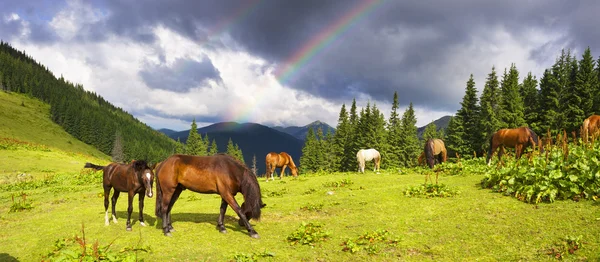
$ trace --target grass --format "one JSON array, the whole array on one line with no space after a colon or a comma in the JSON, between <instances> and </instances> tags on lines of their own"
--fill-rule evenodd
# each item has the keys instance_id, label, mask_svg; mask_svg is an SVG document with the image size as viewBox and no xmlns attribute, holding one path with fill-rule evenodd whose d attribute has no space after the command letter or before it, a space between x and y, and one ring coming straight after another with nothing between
<instances>
[{"instance_id":1,"label":"grass","mask_svg":"<svg viewBox=\"0 0 600 262\"><path fill-rule=\"evenodd\" d=\"M597 224L600 217L599 205L592 201L560 201L550 204L532 205L480 188L481 175L440 176L440 182L459 191L458 195L445 198L408 197L404 195L405 189L423 184L423 174L407 170L402 174L383 172L379 174L340 173L317 175L303 175L296 179L286 178L269 182L259 180L266 205L261 221L251 221L260 235L260 239L251 239L245 230L237 225L237 217L230 208L226 215L225 225L229 232L221 235L215 228L220 200L217 195L207 195L184 191L173 209L172 217L175 230L172 238L164 237L154 213L154 199L147 199L144 213L148 228L134 223L133 232L125 231L127 196L122 194L117 205L118 224L104 225L104 212L100 177L95 175L96 182L85 185L68 185L69 175L62 176L66 182L31 190L14 190L0 193L0 252L23 261L39 260L52 249L55 240L81 235L81 224L85 224L86 237L103 245L113 242L111 249L115 251L136 244L150 247L151 253L140 253L140 257L149 261L222 261L253 258L263 261L362 261L367 260L390 261L404 260L413 261L428 260L445 261L468 260L520 260L529 261L552 260L546 252L568 236L581 236L582 247L565 259L600 260L600 228ZM385 230L397 241L394 245L383 245L383 249L352 253L343 251L343 243L367 233ZM323 230L330 233L328 240L310 245L291 245L286 239L304 223L321 224ZM12 203L11 196L25 193L33 208L20 212L9 212ZM138 210L136 197L132 218L138 218ZM354 183L343 187L333 187L343 181ZM243 198L238 194L237 199L241 203Z\"/></svg>"},{"instance_id":2,"label":"grass","mask_svg":"<svg viewBox=\"0 0 600 262\"><path fill-rule=\"evenodd\" d=\"M50 120L49 105L21 94L0 92L0 142L0 184L14 180L17 175L26 174L38 178L50 174L59 172L77 172L86 161L93 161L102 164L107 163L110 158L93 147L74 138Z\"/></svg>"}]
</instances>

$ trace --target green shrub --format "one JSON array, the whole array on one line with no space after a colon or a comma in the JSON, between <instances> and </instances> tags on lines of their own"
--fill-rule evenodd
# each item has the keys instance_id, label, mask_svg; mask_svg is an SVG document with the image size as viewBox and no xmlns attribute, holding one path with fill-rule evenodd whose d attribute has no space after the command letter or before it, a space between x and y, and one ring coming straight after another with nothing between
<instances>
[{"instance_id":1,"label":"green shrub","mask_svg":"<svg viewBox=\"0 0 600 262\"><path fill-rule=\"evenodd\" d=\"M302 222L299 228L287 237L287 241L292 245L296 245L297 244L314 246L316 243L324 241L328 239L330 235L330 233L323 230L323 225L316 223L308 223Z\"/></svg>"},{"instance_id":2,"label":"green shrub","mask_svg":"<svg viewBox=\"0 0 600 262\"><path fill-rule=\"evenodd\" d=\"M396 246L399 241L397 238L393 238L388 230L376 230L376 231L364 233L356 238L350 239L345 240L342 244L342 251L346 252L355 253L364 250L370 255L375 255L379 253L382 249Z\"/></svg>"},{"instance_id":3,"label":"green shrub","mask_svg":"<svg viewBox=\"0 0 600 262\"><path fill-rule=\"evenodd\" d=\"M425 184L420 186L408 187L404 192L405 196L412 197L423 197L427 198L438 197L451 197L461 193L457 190L449 187L444 184Z\"/></svg>"}]
</instances>

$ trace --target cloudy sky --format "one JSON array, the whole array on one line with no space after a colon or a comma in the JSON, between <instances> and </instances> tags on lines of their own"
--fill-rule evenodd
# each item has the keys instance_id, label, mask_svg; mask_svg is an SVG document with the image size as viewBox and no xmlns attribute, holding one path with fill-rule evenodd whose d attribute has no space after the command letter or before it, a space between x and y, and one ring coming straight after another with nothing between
<instances>
[{"instance_id":1,"label":"cloudy sky","mask_svg":"<svg viewBox=\"0 0 600 262\"><path fill-rule=\"evenodd\" d=\"M305 125L318 119L335 127L342 104L350 105L354 97L359 107L375 103L388 118L394 91L399 93L401 114L411 101L416 109L419 127L445 115L454 114L459 107L469 75L474 74L477 89L481 92L485 78L494 65L500 74L514 62L523 77L528 71L539 77L554 61L562 48L569 48L579 57L588 45L596 58L600 49L599 1L512 0L496 1L464 0L447 1L305 0L240 0L105 1L93 0L3 0L0 4L0 39L31 55L54 73L97 93L154 128L188 129L193 118L202 126L221 121L254 122L266 125Z\"/></svg>"}]
</instances>

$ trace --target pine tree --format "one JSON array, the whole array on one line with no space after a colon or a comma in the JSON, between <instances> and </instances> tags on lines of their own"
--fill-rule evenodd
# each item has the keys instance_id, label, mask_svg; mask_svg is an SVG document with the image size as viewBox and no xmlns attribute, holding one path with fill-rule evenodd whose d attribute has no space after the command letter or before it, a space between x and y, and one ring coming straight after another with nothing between
<instances>
[{"instance_id":1,"label":"pine tree","mask_svg":"<svg viewBox=\"0 0 600 262\"><path fill-rule=\"evenodd\" d=\"M241 148L239 148L238 144L235 144L234 147L235 151L234 149L235 158L239 160L241 163L245 164L245 162Z\"/></svg>"},{"instance_id":2,"label":"pine tree","mask_svg":"<svg viewBox=\"0 0 600 262\"><path fill-rule=\"evenodd\" d=\"M541 123L541 119L539 101L539 93L537 89L537 80L535 76L534 77L530 71L523 81L521 88L521 95L523 99L524 105L524 119L527 124L532 130L538 134L542 134L544 132L540 127Z\"/></svg>"},{"instance_id":3,"label":"pine tree","mask_svg":"<svg viewBox=\"0 0 600 262\"><path fill-rule=\"evenodd\" d=\"M342 161L342 166L348 170L357 170L356 154L360 148L359 142L357 138L361 134L357 133L358 127L358 118L356 102L354 98L350 109L349 122L349 133L348 133L346 146L344 149L344 157Z\"/></svg>"},{"instance_id":4,"label":"pine tree","mask_svg":"<svg viewBox=\"0 0 600 262\"><path fill-rule=\"evenodd\" d=\"M592 87L592 92L593 102L592 113L589 115L594 114L600 114L600 59L599 57L596 63L596 67L595 69L597 76L597 80L596 85Z\"/></svg>"},{"instance_id":5,"label":"pine tree","mask_svg":"<svg viewBox=\"0 0 600 262\"><path fill-rule=\"evenodd\" d=\"M409 106L402 116L401 123L401 162L404 166L409 167L416 166L416 161L418 156L422 150L420 148L420 144L417 133L417 129L416 125L417 121L414 110L412 102L409 105Z\"/></svg>"},{"instance_id":6,"label":"pine tree","mask_svg":"<svg viewBox=\"0 0 600 262\"><path fill-rule=\"evenodd\" d=\"M113 145L112 152L111 150L112 161L118 163L122 163L125 159L123 148L123 144L122 137L119 131L115 131L115 137Z\"/></svg>"},{"instance_id":7,"label":"pine tree","mask_svg":"<svg viewBox=\"0 0 600 262\"><path fill-rule=\"evenodd\" d=\"M218 147L216 142L215 139L213 139L210 147L209 154L210 155L214 155L218 154Z\"/></svg>"},{"instance_id":8,"label":"pine tree","mask_svg":"<svg viewBox=\"0 0 600 262\"><path fill-rule=\"evenodd\" d=\"M241 150L236 143L235 145L230 137L227 145L227 149L226 154L227 154L237 159L243 163L244 163L243 155Z\"/></svg>"},{"instance_id":9,"label":"pine tree","mask_svg":"<svg viewBox=\"0 0 600 262\"><path fill-rule=\"evenodd\" d=\"M465 147L465 143L463 140L464 135L464 131L462 123L462 119L458 115L451 118L446 131L446 135L445 144L448 150L448 155L453 156L457 153L462 156L462 152L466 152Z\"/></svg>"},{"instance_id":10,"label":"pine tree","mask_svg":"<svg viewBox=\"0 0 600 262\"><path fill-rule=\"evenodd\" d=\"M499 82L496 74L495 67L492 67L492 72L488 75L480 100L479 133L479 137L483 142L487 141L490 136L499 129L501 125L497 115L499 108L499 101L500 97ZM480 143L480 147L475 149L479 152L486 152L488 145L485 143Z\"/></svg>"},{"instance_id":11,"label":"pine tree","mask_svg":"<svg viewBox=\"0 0 600 262\"><path fill-rule=\"evenodd\" d=\"M586 118L584 109L581 107L585 106L586 98L583 96L589 93L585 91L583 85L577 85L576 81L578 73L578 64L576 59L572 59L570 67L569 84L565 87L564 96L562 100L564 104L562 113L564 121L561 125L569 135L573 131L578 131L584 119ZM589 109L591 111L591 103Z\"/></svg>"},{"instance_id":12,"label":"pine tree","mask_svg":"<svg viewBox=\"0 0 600 262\"><path fill-rule=\"evenodd\" d=\"M584 119L591 115L596 113L600 113L600 108L594 108L594 96L598 93L596 93L599 83L599 74L595 71L596 67L596 62L593 58L589 46L584 52L582 58L579 62L579 67L577 72L575 81L575 85L577 92L582 99L581 104L581 108L583 112ZM579 120L583 121L582 119Z\"/></svg>"},{"instance_id":13,"label":"pine tree","mask_svg":"<svg viewBox=\"0 0 600 262\"><path fill-rule=\"evenodd\" d=\"M343 104L339 114L337 128L336 126L336 131L333 137L333 143L331 147L331 151L333 156L333 165L332 169L338 171L348 171L349 167L343 165L343 161L345 156L345 148L347 147L348 137L350 132L349 128L350 128L348 117L348 113L347 113L345 108L345 104Z\"/></svg>"},{"instance_id":14,"label":"pine tree","mask_svg":"<svg viewBox=\"0 0 600 262\"><path fill-rule=\"evenodd\" d=\"M507 128L517 128L525 125L523 100L522 99L519 92L519 74L514 63L512 64L508 72L505 70L501 84L501 97L500 118L502 127Z\"/></svg>"},{"instance_id":15,"label":"pine tree","mask_svg":"<svg viewBox=\"0 0 600 262\"><path fill-rule=\"evenodd\" d=\"M198 135L197 129L197 125L195 119L193 119L189 133L186 143L186 154L191 155L205 155L203 154L202 153L202 147L203 143L202 138L199 133Z\"/></svg>"},{"instance_id":16,"label":"pine tree","mask_svg":"<svg viewBox=\"0 0 600 262\"><path fill-rule=\"evenodd\" d=\"M300 166L303 172L315 172L317 169L317 158L315 150L316 150L316 145L317 139L312 128L313 127L309 127L305 141L304 147L302 149L302 155L300 159Z\"/></svg>"},{"instance_id":17,"label":"pine tree","mask_svg":"<svg viewBox=\"0 0 600 262\"><path fill-rule=\"evenodd\" d=\"M177 138L177 142L175 148L175 152L173 153L178 154L184 154L185 152L184 144L182 143L181 142L179 138Z\"/></svg>"},{"instance_id":18,"label":"pine tree","mask_svg":"<svg viewBox=\"0 0 600 262\"><path fill-rule=\"evenodd\" d=\"M394 92L392 107L387 125L387 146L382 155L386 155L386 161L381 164L386 168L398 168L400 163L401 147L400 148L401 140L401 130L402 132L400 117L399 119L398 109L399 105L397 92Z\"/></svg>"},{"instance_id":19,"label":"pine tree","mask_svg":"<svg viewBox=\"0 0 600 262\"><path fill-rule=\"evenodd\" d=\"M481 140L479 132L479 118L480 110L478 104L477 90L475 88L475 84L472 73L467 83L465 94L461 103L461 109L456 113L462 120L464 131L463 136L463 140L465 143L465 151L461 152L463 154L471 154L481 148Z\"/></svg>"},{"instance_id":20,"label":"pine tree","mask_svg":"<svg viewBox=\"0 0 600 262\"><path fill-rule=\"evenodd\" d=\"M258 174L257 161L256 156L254 153L252 160L252 167L251 169L254 175L255 173L256 177Z\"/></svg>"},{"instance_id":21,"label":"pine tree","mask_svg":"<svg viewBox=\"0 0 600 262\"><path fill-rule=\"evenodd\" d=\"M543 116L542 127L543 131L550 130L552 136L555 136L563 128L564 118L563 111L565 108L565 94L569 81L571 61L570 51L562 50L561 54L550 70L546 70L540 82L541 102Z\"/></svg>"},{"instance_id":22,"label":"pine tree","mask_svg":"<svg viewBox=\"0 0 600 262\"><path fill-rule=\"evenodd\" d=\"M322 128L318 126L317 131L315 145L315 151L314 149L315 158L316 170L321 171L325 170L327 165L326 160L326 151L325 149L327 145L325 139Z\"/></svg>"},{"instance_id":23,"label":"pine tree","mask_svg":"<svg viewBox=\"0 0 600 262\"><path fill-rule=\"evenodd\" d=\"M372 147L376 149L384 156L387 151L388 144L387 141L387 130L385 129L386 123L385 117L381 111L377 107L374 102L372 109L372 119L371 121L373 125L374 133L374 142ZM385 164L387 161L382 163L382 168L386 169L385 168Z\"/></svg>"},{"instance_id":24,"label":"pine tree","mask_svg":"<svg viewBox=\"0 0 600 262\"><path fill-rule=\"evenodd\" d=\"M427 141L429 139L442 138L438 135L437 128L437 127L433 121L431 123L427 125L423 133L422 137L424 141Z\"/></svg>"}]
</instances>

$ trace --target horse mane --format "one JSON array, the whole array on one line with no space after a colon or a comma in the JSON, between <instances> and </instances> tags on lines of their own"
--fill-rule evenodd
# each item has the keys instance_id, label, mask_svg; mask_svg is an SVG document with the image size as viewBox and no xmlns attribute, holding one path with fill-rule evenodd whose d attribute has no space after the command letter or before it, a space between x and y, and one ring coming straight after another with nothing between
<instances>
[{"instance_id":1,"label":"horse mane","mask_svg":"<svg viewBox=\"0 0 600 262\"><path fill-rule=\"evenodd\" d=\"M134 169L134 170L138 171L142 171L147 168L149 168L148 163L144 160L133 160L132 165Z\"/></svg>"},{"instance_id":2,"label":"horse mane","mask_svg":"<svg viewBox=\"0 0 600 262\"><path fill-rule=\"evenodd\" d=\"M239 184L240 190L244 198L244 202L241 207L244 214L250 214L249 219L254 218L252 219L260 220L261 213L261 209L263 205L261 192L259 184L255 174L243 163L239 160L232 156L227 154L217 154L225 156L230 160L237 164L237 166L243 169L242 175L239 181L240 185Z\"/></svg>"},{"instance_id":3,"label":"horse mane","mask_svg":"<svg viewBox=\"0 0 600 262\"><path fill-rule=\"evenodd\" d=\"M537 135L531 128L527 127L527 129L530 135L533 140L533 141L535 144L531 147L535 149L536 146L538 146L539 142L538 143L539 140ZM544 152L543 146L539 148L539 149L541 153L545 153Z\"/></svg>"},{"instance_id":4,"label":"horse mane","mask_svg":"<svg viewBox=\"0 0 600 262\"><path fill-rule=\"evenodd\" d=\"M434 143L432 139L428 139L425 144L424 151L426 159L426 161L430 168L434 168L433 167L435 163L434 152Z\"/></svg>"}]
</instances>

